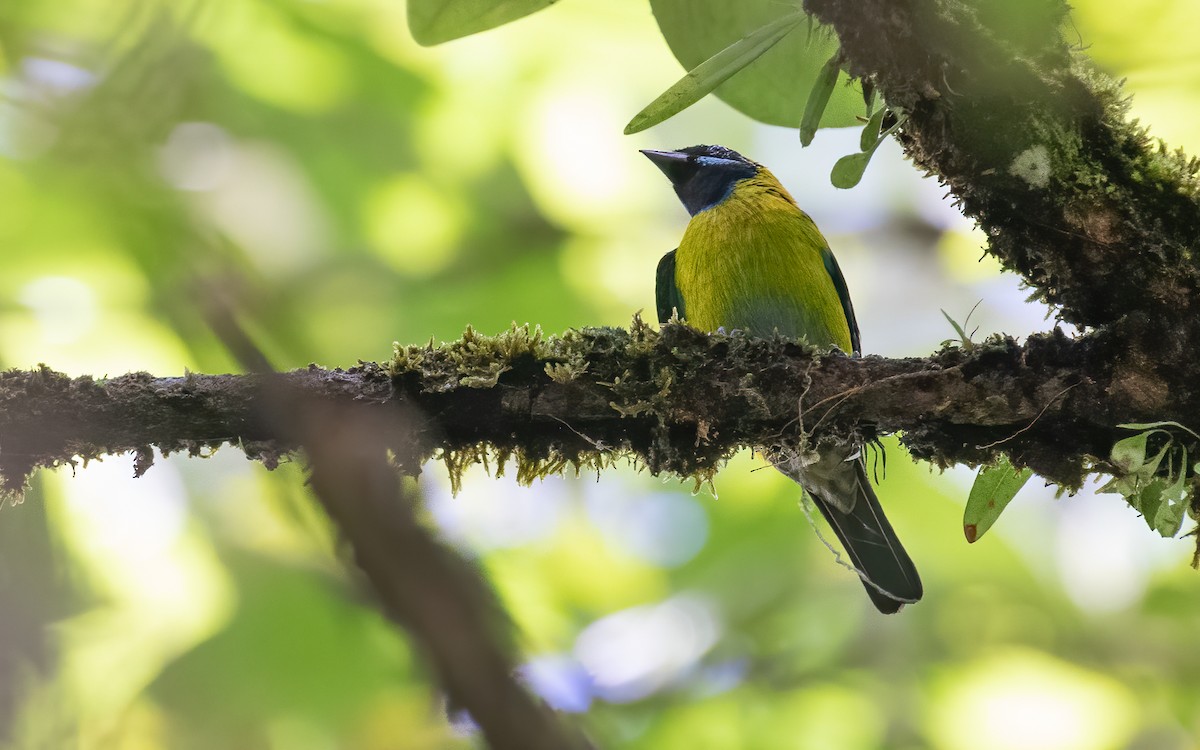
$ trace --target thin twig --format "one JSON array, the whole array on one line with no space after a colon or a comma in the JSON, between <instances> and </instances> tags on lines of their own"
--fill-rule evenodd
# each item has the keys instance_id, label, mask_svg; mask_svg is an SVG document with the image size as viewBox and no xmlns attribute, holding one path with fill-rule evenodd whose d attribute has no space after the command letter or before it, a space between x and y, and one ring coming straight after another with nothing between
<instances>
[{"instance_id":1,"label":"thin twig","mask_svg":"<svg viewBox=\"0 0 1200 750\"><path fill-rule=\"evenodd\" d=\"M984 445L978 446L979 450L986 450L1009 441L1032 428L1041 418L1055 401L1080 384L1081 383L1077 382L1066 387L1049 400L1039 413L1024 427L1008 436Z\"/></svg>"}]
</instances>

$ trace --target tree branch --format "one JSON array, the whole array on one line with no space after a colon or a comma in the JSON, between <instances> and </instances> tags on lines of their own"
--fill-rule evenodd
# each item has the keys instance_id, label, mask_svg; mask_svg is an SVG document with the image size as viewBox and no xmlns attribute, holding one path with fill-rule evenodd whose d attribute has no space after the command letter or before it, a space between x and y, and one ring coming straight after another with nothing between
<instances>
[{"instance_id":1,"label":"tree branch","mask_svg":"<svg viewBox=\"0 0 1200 750\"><path fill-rule=\"evenodd\" d=\"M1200 271L1192 251L1200 229L1200 164L1148 137L1145 128L1127 120L1128 102L1118 83L1096 69L1083 53L1069 48L1060 34L1069 9L1061 0L1012 3L969 3L940 0L870 0L850 4L837 0L805 0L805 9L836 30L850 72L875 84L889 104L908 113L900 139L915 165L937 175L952 191L966 215L977 220L989 237L989 251L1028 282L1038 298L1058 307L1064 320L1084 326L1120 325L1123 339L1161 363L1194 350L1200 321Z\"/></svg>"},{"instance_id":2,"label":"tree branch","mask_svg":"<svg viewBox=\"0 0 1200 750\"><path fill-rule=\"evenodd\" d=\"M410 632L432 663L452 702L451 709L466 709L494 750L581 750L591 745L518 684L511 656L512 649L508 618L476 568L439 542L416 520L414 493L405 491L386 457L385 436L394 430L394 415L362 405L347 408L313 408L313 404L301 401L300 433L313 465L311 485L316 496L352 546L355 560L373 587L385 612Z\"/></svg>"},{"instance_id":3,"label":"tree branch","mask_svg":"<svg viewBox=\"0 0 1200 750\"><path fill-rule=\"evenodd\" d=\"M255 414L212 419L229 379L218 379L219 388L208 390L191 378L184 378L182 395L174 382L160 391L190 402L183 410L197 411L213 430L241 423L283 445L300 444L309 458L311 489L336 526L384 611L397 624L406 629L432 667L449 700L448 710L465 710L494 750L581 750L591 746L581 734L559 721L551 710L517 683L509 621L500 604L475 567L439 541L416 519L416 494L402 485L388 459L386 446L395 443L411 413L410 408L373 409L365 392L354 402L328 397L329 386L339 380L334 373L301 381L304 387L276 373L268 358L245 332L223 295L209 296L204 318L243 367L257 375L238 384L251 386L250 394L238 393L235 399L253 406ZM163 425L171 423L179 405L148 420ZM136 472L145 471L153 452L142 446Z\"/></svg>"},{"instance_id":4,"label":"tree branch","mask_svg":"<svg viewBox=\"0 0 1200 750\"><path fill-rule=\"evenodd\" d=\"M801 447L810 438L842 440L898 431L911 452L940 464L989 462L999 451L1069 489L1104 462L1123 422L1169 421L1200 425L1200 359L1191 356L1200 340L1200 276L1190 245L1200 233L1200 190L1196 163L1153 143L1135 123L1128 123L1120 88L1064 43L1059 32L1067 7L1058 0L1035 0L1015 6L942 0L804 0L807 9L837 31L849 70L881 89L889 105L909 115L899 137L916 164L938 175L989 235L991 251L1069 321L1094 330L1075 340L1056 332L1017 342L998 338L970 351L952 348L921 359L821 357L793 342L702 334L678 325L665 326L661 335L637 323L631 330L587 329L544 340L519 328L489 340L473 333L440 348L401 347L393 364L331 371L314 368L282 375L153 377L143 373L100 381L68 378L46 369L0 376L0 471L8 488L16 487L33 468L134 450L144 472L156 448L194 453L231 441L269 465L297 446L271 428L255 401L275 378L333 404L363 403L385 411L401 404L420 415L394 431L389 444L401 466L413 474L430 455L444 456L454 476L488 449L515 461L524 480L569 466L599 468L624 454L653 471L706 478L738 447L780 443Z\"/></svg>"},{"instance_id":5,"label":"tree branch","mask_svg":"<svg viewBox=\"0 0 1200 750\"><path fill-rule=\"evenodd\" d=\"M568 467L600 469L623 455L655 472L706 478L740 447L780 444L794 447L814 438L837 440L895 432L915 455L941 464L986 462L1002 452L1066 487L1076 487L1122 433L1113 425L1145 418L1143 385L1115 383L1109 339L1099 334L1072 340L1058 332L1030 337L1025 344L997 337L967 350L952 347L926 358L894 359L821 354L792 340L703 333L674 322L657 331L636 321L630 331L594 327L543 339L539 331L516 327L496 337L483 337L469 330L463 339L436 347L401 347L390 365L364 364L346 371L313 367L283 374L152 377L143 373L102 380L68 377L48 370L10 371L0 376L0 471L11 489L34 468L127 451L137 452L139 473L149 466L153 451L201 453L229 442L271 465L297 445L263 418L255 398L267 389L289 388L336 407L364 406L395 418L385 439L403 469L414 475L431 455L445 457L454 479L462 466L479 460L487 448L516 462L519 478L527 480ZM1154 417L1195 424L1200 404L1184 400Z\"/></svg>"}]
</instances>

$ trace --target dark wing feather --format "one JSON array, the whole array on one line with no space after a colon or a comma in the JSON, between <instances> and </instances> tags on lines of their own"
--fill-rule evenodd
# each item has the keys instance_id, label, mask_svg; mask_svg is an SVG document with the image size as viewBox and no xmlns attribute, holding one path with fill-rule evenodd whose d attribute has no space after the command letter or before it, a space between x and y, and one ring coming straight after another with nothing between
<instances>
[{"instance_id":1,"label":"dark wing feather","mask_svg":"<svg viewBox=\"0 0 1200 750\"><path fill-rule=\"evenodd\" d=\"M852 355L861 355L860 333L844 277L830 248L823 248L822 255L824 265L832 280L839 297L849 327L852 346Z\"/></svg>"},{"instance_id":2,"label":"dark wing feather","mask_svg":"<svg viewBox=\"0 0 1200 750\"><path fill-rule=\"evenodd\" d=\"M657 266L656 279L656 305L659 324L668 322L671 318L673 311L677 311L680 319L685 317L684 303L675 281L675 249L664 255Z\"/></svg>"}]
</instances>

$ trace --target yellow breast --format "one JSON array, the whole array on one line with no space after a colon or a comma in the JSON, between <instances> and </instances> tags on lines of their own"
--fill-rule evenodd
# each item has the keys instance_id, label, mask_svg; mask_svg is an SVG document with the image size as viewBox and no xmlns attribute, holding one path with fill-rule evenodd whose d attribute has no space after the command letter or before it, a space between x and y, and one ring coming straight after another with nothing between
<instances>
[{"instance_id":1,"label":"yellow breast","mask_svg":"<svg viewBox=\"0 0 1200 750\"><path fill-rule=\"evenodd\" d=\"M764 169L757 177L742 181L725 201L692 217L676 253L676 282L683 300L688 324L704 330L743 329L765 336L774 330L825 347L836 345L847 353L852 351L850 329L838 294L821 254L828 245L810 218L799 209L778 182Z\"/></svg>"}]
</instances>

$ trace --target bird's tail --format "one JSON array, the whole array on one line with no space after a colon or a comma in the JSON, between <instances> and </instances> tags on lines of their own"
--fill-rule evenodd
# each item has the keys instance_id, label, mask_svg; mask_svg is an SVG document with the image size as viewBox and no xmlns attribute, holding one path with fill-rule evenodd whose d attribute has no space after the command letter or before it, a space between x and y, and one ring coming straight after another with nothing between
<instances>
[{"instance_id":1,"label":"bird's tail","mask_svg":"<svg viewBox=\"0 0 1200 750\"><path fill-rule=\"evenodd\" d=\"M873 603L881 613L890 614L899 610L902 605L919 600L924 592L914 564L901 544L885 515L867 476L862 460L856 459L834 463L828 460L833 456L824 456L822 460L802 473L784 472L803 486L832 528L858 572Z\"/></svg>"}]
</instances>

